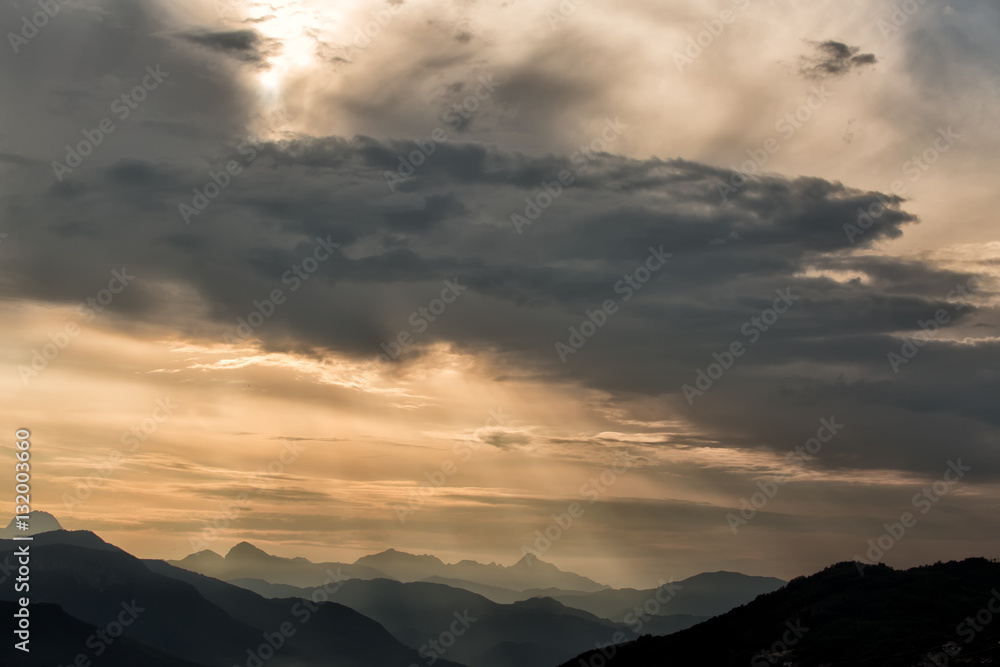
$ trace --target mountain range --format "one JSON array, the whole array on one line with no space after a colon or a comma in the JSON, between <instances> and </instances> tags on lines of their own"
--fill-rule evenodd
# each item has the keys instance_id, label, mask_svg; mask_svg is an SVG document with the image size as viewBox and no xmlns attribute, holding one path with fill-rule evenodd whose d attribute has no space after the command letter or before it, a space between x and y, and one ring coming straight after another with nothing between
<instances>
[{"instance_id":1,"label":"mountain range","mask_svg":"<svg viewBox=\"0 0 1000 667\"><path fill-rule=\"evenodd\" d=\"M791 582L730 572L704 573L652 589L614 589L538 560L506 566L465 561L448 565L435 557L388 550L347 564L278 557L242 541L223 556L206 550L175 562L137 558L88 531L64 531L53 516L32 513L28 532L9 525L0 539L0 571L8 579L17 560L15 550L30 543L32 654L16 651L11 641L0 645L0 664L48 667L91 664L113 667L421 667L546 667L678 665L832 667L836 665L926 666L1000 664L1000 562L978 558L901 570L842 562ZM17 608L13 585L0 587L0 613L11 619ZM5 539L15 531L32 542Z\"/></svg>"},{"instance_id":2,"label":"mountain range","mask_svg":"<svg viewBox=\"0 0 1000 667\"><path fill-rule=\"evenodd\" d=\"M654 598L658 590L612 589L539 560L522 560L509 567L465 561L450 565L433 556L409 554L392 549L359 559L354 564L311 562L302 558L280 558L242 541L223 556L207 550L170 563L146 562L155 571L162 566L184 568L205 576L209 574L273 599L290 598L309 599L323 582L336 582L334 600L380 623L403 643L419 651L427 659L430 642L453 622L455 614L475 620L448 652L449 658L474 667L549 667L603 641L636 637L640 631L662 634L684 629L784 584L781 580L730 573L705 574L677 583L669 604L628 616ZM480 578L475 581L444 576L440 573ZM727 596L721 593L728 585L732 590ZM558 586L578 586L575 591ZM290 582L308 583L303 587Z\"/></svg>"},{"instance_id":3,"label":"mountain range","mask_svg":"<svg viewBox=\"0 0 1000 667\"><path fill-rule=\"evenodd\" d=\"M23 657L6 641L2 650L5 664L57 665L74 663L81 654L89 661L101 657L123 637L129 641L114 650L133 665L147 665L144 656L150 656L148 664L225 666L253 664L252 657L270 655L269 667L368 667L378 665L405 667L423 661L416 651L404 645L378 623L345 606L332 602L313 603L295 599L267 599L241 587L198 575L162 563L152 566L105 542L91 532L57 530L36 535L30 545L32 573L30 595L33 610L42 602L59 608L42 606L52 623L47 626L38 621L33 643L47 656L43 661L29 655L29 663L13 661ZM7 559L25 542L0 539L0 561ZM13 587L0 587L0 602L13 601ZM456 667L457 663L442 659L435 661L444 667Z\"/></svg>"},{"instance_id":4,"label":"mountain range","mask_svg":"<svg viewBox=\"0 0 1000 667\"><path fill-rule=\"evenodd\" d=\"M8 644L0 652L4 664L66 665L100 659L102 664L165 667L257 667L256 660L274 667L382 665L459 667L549 667L602 643L636 638L639 632L667 633L686 628L784 582L727 573L708 574L678 583L663 608L641 610L642 605L659 591L616 590L544 562L523 560L510 566L464 561L449 565L430 555L412 555L391 549L351 563L313 563L306 559L277 557L242 541L223 556L205 550L176 562L137 558L88 531L63 531L55 517L37 511L30 518L31 530L19 531L12 523L3 535L31 536L31 608L39 618L34 654L27 659ZM16 561L14 550L26 543L0 538L0 563L7 567ZM722 581L705 585L719 577L734 577L731 600L717 594ZM13 614L13 587L0 590L0 606ZM642 615L629 619L629 605Z\"/></svg>"},{"instance_id":5,"label":"mountain range","mask_svg":"<svg viewBox=\"0 0 1000 667\"><path fill-rule=\"evenodd\" d=\"M594 637L609 637L618 631L626 630L625 626L564 605L551 599L539 598L503 605L466 590L428 582L400 582L386 579L366 580L352 579L340 582L331 598L379 623L406 645L416 649L425 657L433 652L430 642L451 630L458 619L462 634L447 651L448 658L474 667L501 667L512 664L509 657L512 652L525 657L517 663L535 667L548 667L594 646ZM297 589L284 585L274 585L258 580L236 582L268 597L283 598L290 596L309 599L316 589Z\"/></svg>"},{"instance_id":6,"label":"mountain range","mask_svg":"<svg viewBox=\"0 0 1000 667\"><path fill-rule=\"evenodd\" d=\"M177 561L167 561L172 565L229 581L260 581L291 586L290 591L319 585L333 574L352 579L390 579L404 583L419 582L440 584L469 591L501 604L508 604L537 597L547 597L606 619L623 621L628 612L654 595L656 589L613 589L535 558L523 559L510 566L464 561L447 565L435 556L409 554L392 549L359 559L352 564L331 562L315 563L303 558L284 558L271 555L245 541L233 547L224 557L212 551L202 551ZM783 580L724 571L697 575L675 583L678 592L672 597L668 613L707 617L726 611L761 594L775 590L786 584ZM282 588L267 588L270 595Z\"/></svg>"},{"instance_id":7,"label":"mountain range","mask_svg":"<svg viewBox=\"0 0 1000 667\"><path fill-rule=\"evenodd\" d=\"M431 555L414 555L392 549L360 558L352 564L335 562L313 563L303 558L287 558L271 555L245 541L233 546L224 557L211 550L204 550L170 563L180 567L223 579L260 578L273 582L305 587L317 585L327 577L327 570L339 572L346 577L360 579L388 578L403 582L425 581L430 579L464 588L482 587L477 592L483 593L492 587L509 591L522 592L534 589L551 588L568 591L591 592L608 588L586 577L560 570L555 566L537 559L525 557L509 567L494 563L484 564L467 559L450 565Z\"/></svg>"}]
</instances>

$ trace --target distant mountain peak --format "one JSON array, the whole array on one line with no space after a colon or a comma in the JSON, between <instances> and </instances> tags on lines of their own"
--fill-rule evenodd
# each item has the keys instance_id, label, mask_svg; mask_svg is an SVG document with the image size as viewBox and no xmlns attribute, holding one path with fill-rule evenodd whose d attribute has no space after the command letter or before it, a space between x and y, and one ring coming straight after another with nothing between
<instances>
[{"instance_id":1,"label":"distant mountain peak","mask_svg":"<svg viewBox=\"0 0 1000 667\"><path fill-rule=\"evenodd\" d=\"M503 566L499 564L494 561L487 563L482 563L478 561L471 559L464 559L455 564L457 565L474 565L490 567L502 568Z\"/></svg>"},{"instance_id":2,"label":"distant mountain peak","mask_svg":"<svg viewBox=\"0 0 1000 667\"><path fill-rule=\"evenodd\" d=\"M530 571L564 575L576 577L580 577L580 579L587 579L580 575L562 570L557 566L553 564L535 557L531 554L527 554L521 558L508 569L526 572Z\"/></svg>"},{"instance_id":3,"label":"distant mountain peak","mask_svg":"<svg viewBox=\"0 0 1000 667\"><path fill-rule=\"evenodd\" d=\"M55 516L47 512L38 510L29 512L27 520L29 526L29 530L18 530L16 523L18 518L12 518L7 527L0 532L0 537L27 536L32 536L37 534L59 530L63 530L63 528Z\"/></svg>"},{"instance_id":4,"label":"distant mountain peak","mask_svg":"<svg viewBox=\"0 0 1000 667\"><path fill-rule=\"evenodd\" d=\"M246 541L241 541L230 549L225 558L226 560L235 559L246 559L251 558L255 559L266 558L274 557L259 548Z\"/></svg>"},{"instance_id":5,"label":"distant mountain peak","mask_svg":"<svg viewBox=\"0 0 1000 667\"><path fill-rule=\"evenodd\" d=\"M362 557L356 560L354 564L365 565L373 565L375 563L390 561L394 562L427 563L438 565L444 565L443 561L435 556L427 554L418 555L396 550L392 547L381 552L374 554Z\"/></svg>"},{"instance_id":6,"label":"distant mountain peak","mask_svg":"<svg viewBox=\"0 0 1000 667\"><path fill-rule=\"evenodd\" d=\"M201 551L195 552L185 557L182 562L198 561L203 562L222 562L225 558L216 552L209 549L206 549Z\"/></svg>"}]
</instances>

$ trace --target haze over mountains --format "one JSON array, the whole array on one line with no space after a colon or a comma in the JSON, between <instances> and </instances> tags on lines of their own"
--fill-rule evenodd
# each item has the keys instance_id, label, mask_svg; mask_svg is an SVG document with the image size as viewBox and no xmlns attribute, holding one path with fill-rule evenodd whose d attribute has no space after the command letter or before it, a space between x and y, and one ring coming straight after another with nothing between
<instances>
[{"instance_id":1,"label":"haze over mountains","mask_svg":"<svg viewBox=\"0 0 1000 667\"><path fill-rule=\"evenodd\" d=\"M364 579L389 578L404 582L421 581L433 578L462 587L465 582L470 586L497 587L514 591L548 588L589 592L600 590L607 587L585 577L562 571L552 565L533 558L524 558L513 565L483 564L470 560L448 565L432 555L414 555L390 549L380 553L360 558L354 563L314 563L302 558L286 558L270 555L244 541L233 547L224 558L211 550L204 550L172 563L178 566L212 576L219 576L226 579L241 578L261 578L260 573L266 571L269 582L311 587L325 577L328 569L338 570L346 577Z\"/></svg>"},{"instance_id":2,"label":"haze over mountains","mask_svg":"<svg viewBox=\"0 0 1000 667\"><path fill-rule=\"evenodd\" d=\"M448 654L452 659L477 667L501 667L511 665L546 667L602 641L635 637L640 633L665 634L685 628L784 585L782 580L724 572L703 574L678 582L665 582L660 590L613 589L532 557L507 566L466 561L448 565L432 555L413 555L392 549L358 559L355 563L314 563L302 558L280 558L242 541L224 556L205 550L169 564L226 580L269 598L310 597L312 588L333 580L340 582L335 600L381 623L404 643L419 650L444 627L448 627L457 608L478 620Z\"/></svg>"},{"instance_id":3,"label":"haze over mountains","mask_svg":"<svg viewBox=\"0 0 1000 667\"><path fill-rule=\"evenodd\" d=\"M252 666L262 653L273 653L267 664L291 667L430 664L475 667L550 667L598 644L681 630L782 585L780 580L726 573L705 574L650 590L616 590L538 560L523 560L510 566L465 561L448 565L433 556L407 554L392 549L359 559L356 563L313 563L303 558L280 558L242 541L223 556L205 550L175 563L136 558L87 531L57 530L36 533L30 545L36 577L32 582L31 599L51 625L40 629L35 639L47 647L23 664L72 664L80 654L94 658L107 652L108 664ZM127 627L117 629L128 641L109 644L97 638L125 609L133 610ZM0 538L0 566L11 567L18 542ZM59 525L54 516L34 513L31 524L48 528ZM0 592L0 602L13 599L9 588ZM6 646L0 655L23 660ZM505 600L496 600L471 589L481 589Z\"/></svg>"},{"instance_id":4,"label":"haze over mountains","mask_svg":"<svg viewBox=\"0 0 1000 667\"><path fill-rule=\"evenodd\" d=\"M351 563L313 563L304 558L281 558L241 541L224 556L205 550L176 562L136 558L90 532L58 529L34 533L31 543L33 650L28 656L5 644L0 650L0 664L54 667L100 660L100 665L158 667L367 667L371 666L512 667L683 665L850 665L981 664L1000 655L1000 563L979 558L902 571L845 562L791 582L730 572L705 573L647 590L610 588L538 560L506 566L465 561L449 565L430 555L412 555L391 549ZM16 541L0 538L0 564L6 579L14 570ZM12 587L0 587L0 614L14 612ZM53 516L33 512L32 525L45 528L60 525Z\"/></svg>"},{"instance_id":5,"label":"haze over mountains","mask_svg":"<svg viewBox=\"0 0 1000 667\"><path fill-rule=\"evenodd\" d=\"M47 607L51 625L37 624L32 646L43 646L44 659L19 653L6 641L1 649L5 664L53 665L74 663L81 654L88 660L101 657L121 634L133 642L123 649L125 661L138 655L169 656L163 666L254 664L253 655L274 654L268 664L283 667L398 665L402 667L421 660L416 651L402 644L379 624L345 606L330 601L317 604L300 600L269 600L237 586L174 568L163 563L155 568L107 543L89 531L59 531L37 534L31 544L33 575L30 594L33 605L44 603L58 606L63 613ZM0 562L8 563L20 542L0 539ZM13 588L5 586L0 593L0 600L11 601ZM90 626L105 631L78 641ZM442 659L437 664L452 667L456 664ZM79 622L66 623L67 614Z\"/></svg>"},{"instance_id":6,"label":"haze over mountains","mask_svg":"<svg viewBox=\"0 0 1000 667\"><path fill-rule=\"evenodd\" d=\"M510 566L483 564L468 560L448 565L434 556L409 554L392 549L358 559L354 564L334 563L314 563L303 558L284 558L271 555L245 541L233 546L224 558L209 549L169 563L193 571L250 586L272 595L321 584L332 576L355 579L390 579L405 583L418 582L439 584L467 590L498 603L507 604L535 597L547 597L569 606L606 618L621 621L629 611L652 596L657 590L613 589L535 558L525 558ZM670 613L707 617L732 608L762 593L773 591L786 583L779 579L768 577L754 577L732 572L702 573L675 583L677 589L670 602Z\"/></svg>"}]
</instances>

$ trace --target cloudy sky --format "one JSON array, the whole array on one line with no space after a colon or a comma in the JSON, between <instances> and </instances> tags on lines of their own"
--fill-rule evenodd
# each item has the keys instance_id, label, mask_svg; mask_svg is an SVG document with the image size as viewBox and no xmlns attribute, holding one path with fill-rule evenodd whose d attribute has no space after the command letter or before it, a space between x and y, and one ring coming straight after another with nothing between
<instances>
[{"instance_id":1,"label":"cloudy sky","mask_svg":"<svg viewBox=\"0 0 1000 667\"><path fill-rule=\"evenodd\" d=\"M33 502L73 528L88 528L140 556L178 558L201 547L223 552L243 538L278 554L344 561L387 548L511 564L531 549L550 562L610 584L642 586L718 568L791 578L859 555L907 510L917 521L880 559L898 567L972 555L995 556L1000 502L1000 365L996 159L1000 144L1000 8L988 0L894 4L839 0L548 1L53 0L51 4L12 0L1 4L0 133L0 413L8 431L31 428L34 443ZM576 501L583 510L567 528L554 523Z\"/></svg>"}]
</instances>

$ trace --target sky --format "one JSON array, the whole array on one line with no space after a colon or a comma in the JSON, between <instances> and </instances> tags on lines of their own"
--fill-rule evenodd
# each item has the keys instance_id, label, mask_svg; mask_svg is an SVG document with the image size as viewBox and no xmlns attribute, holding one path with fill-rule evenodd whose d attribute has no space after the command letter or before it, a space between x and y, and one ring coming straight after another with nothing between
<instances>
[{"instance_id":1,"label":"sky","mask_svg":"<svg viewBox=\"0 0 1000 667\"><path fill-rule=\"evenodd\" d=\"M1000 7L986 0L905 3L820 0L437 1L53 0L52 4L14 0L1 6L0 133L0 417L8 433L32 431L32 508L50 511L68 528L89 529L140 557L177 558L206 547L222 553L243 539L279 555L345 562L386 548L511 565L527 553L610 585L636 587L721 569L789 578L857 557L901 567L969 556L995 556L1000 502L1000 365L996 159L1000 146Z\"/></svg>"}]
</instances>

